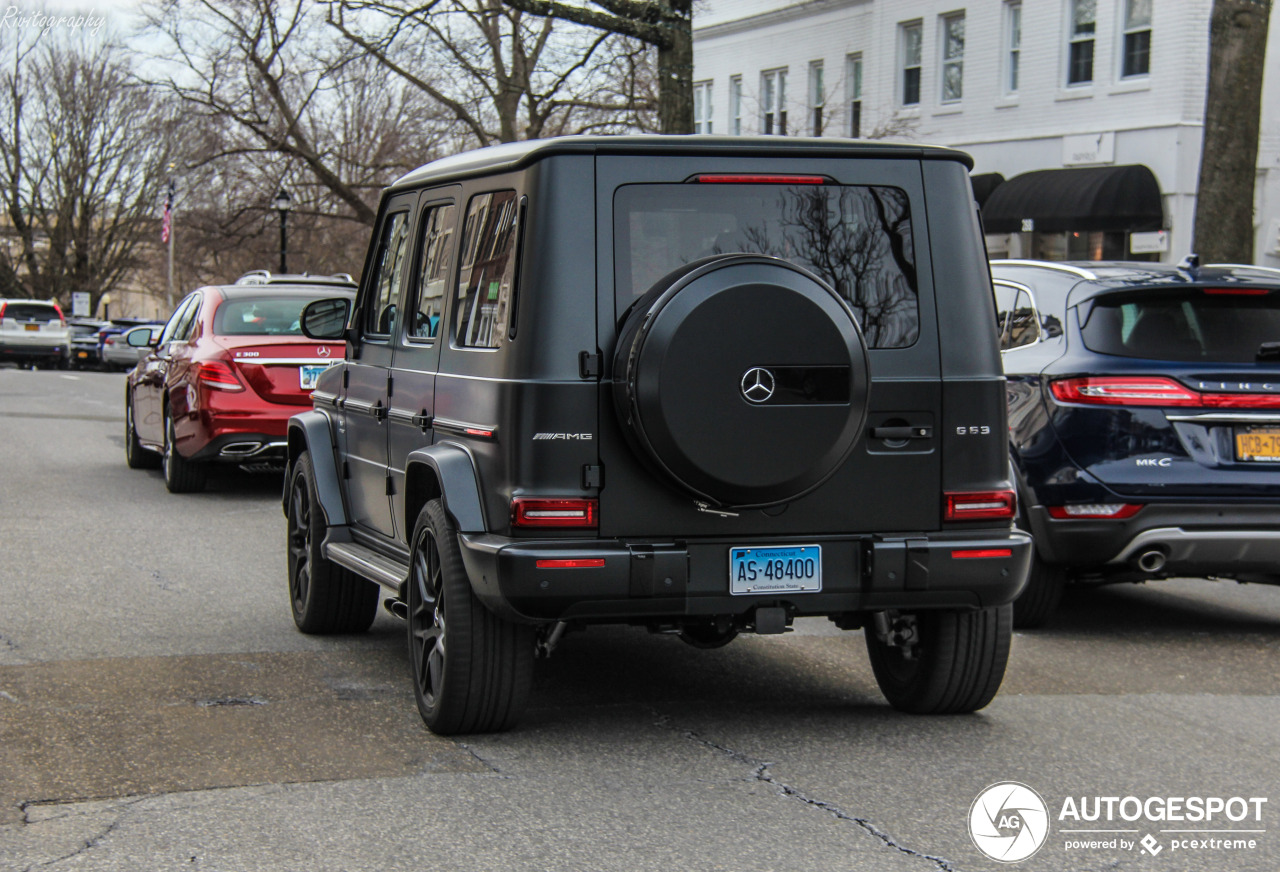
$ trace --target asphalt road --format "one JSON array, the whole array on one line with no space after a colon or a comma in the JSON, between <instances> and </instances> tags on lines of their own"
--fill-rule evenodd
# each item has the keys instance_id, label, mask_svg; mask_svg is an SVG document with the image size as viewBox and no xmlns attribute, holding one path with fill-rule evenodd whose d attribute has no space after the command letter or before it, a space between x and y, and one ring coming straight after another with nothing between
<instances>
[{"instance_id":1,"label":"asphalt road","mask_svg":"<svg viewBox=\"0 0 1280 872\"><path fill-rule=\"evenodd\" d=\"M538 668L533 703L522 727L509 734L446 741L425 732L412 704L401 623L385 615L360 637L310 638L295 631L287 604L279 478L220 474L203 495L169 496L157 472L129 471L123 460L122 375L0 369L0 870L651 870L1274 870L1280 868L1280 589L1195 579L1076 592L1050 629L1017 635L1003 691L983 713L925 719L892 712L876 690L859 633L843 633L823 621L805 621L786 637L742 638L722 650L702 651L630 628L602 628L571 636ZM1038 854L1012 867L985 858L967 833L971 805L987 785L1013 780L1035 788L1048 807L1048 835ZM1129 797L1262 798L1260 820L1185 822L1060 820L1064 802ZM1120 846L1149 835L1156 853ZM1034 831L1034 808L1020 822Z\"/></svg>"}]
</instances>

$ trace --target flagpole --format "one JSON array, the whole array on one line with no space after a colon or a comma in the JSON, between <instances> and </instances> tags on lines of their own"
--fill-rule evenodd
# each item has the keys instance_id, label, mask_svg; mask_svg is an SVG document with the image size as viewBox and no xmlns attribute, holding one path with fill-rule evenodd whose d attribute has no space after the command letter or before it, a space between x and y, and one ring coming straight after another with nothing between
<instances>
[{"instance_id":1,"label":"flagpole","mask_svg":"<svg viewBox=\"0 0 1280 872\"><path fill-rule=\"evenodd\" d=\"M172 213L175 188L172 177L169 181L169 226L167 243L168 247L168 258L167 303L168 310L171 314L173 308L173 281L174 259L174 239L175 231Z\"/></svg>"}]
</instances>

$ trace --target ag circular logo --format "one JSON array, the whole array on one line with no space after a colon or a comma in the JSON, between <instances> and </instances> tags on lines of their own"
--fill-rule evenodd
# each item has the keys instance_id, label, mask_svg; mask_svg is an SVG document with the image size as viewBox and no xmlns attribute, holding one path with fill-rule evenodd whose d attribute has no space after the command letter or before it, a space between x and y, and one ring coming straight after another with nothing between
<instances>
[{"instance_id":1,"label":"ag circular logo","mask_svg":"<svg viewBox=\"0 0 1280 872\"><path fill-rule=\"evenodd\" d=\"M743 375L740 385L743 396L750 402L757 404L764 403L773 396L775 389L775 379L773 374L768 370L762 367L753 367Z\"/></svg>"},{"instance_id":2,"label":"ag circular logo","mask_svg":"<svg viewBox=\"0 0 1280 872\"><path fill-rule=\"evenodd\" d=\"M994 784L984 789L971 805L968 820L969 833L974 844L984 855L999 862L1014 863L1027 859L1036 853L1046 841L1049 831L1049 814L1046 804L1035 790L1020 782L1006 781Z\"/></svg>"}]
</instances>

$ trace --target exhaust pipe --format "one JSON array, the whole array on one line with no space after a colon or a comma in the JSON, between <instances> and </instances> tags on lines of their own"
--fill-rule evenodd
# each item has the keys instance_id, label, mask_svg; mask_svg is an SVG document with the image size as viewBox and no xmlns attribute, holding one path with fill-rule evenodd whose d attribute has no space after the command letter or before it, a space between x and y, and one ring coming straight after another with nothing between
<instances>
[{"instance_id":1,"label":"exhaust pipe","mask_svg":"<svg viewBox=\"0 0 1280 872\"><path fill-rule=\"evenodd\" d=\"M1138 568L1147 573L1153 574L1158 572L1163 569L1167 562L1167 556L1163 550L1153 548L1142 553L1138 557L1136 561Z\"/></svg>"}]
</instances>

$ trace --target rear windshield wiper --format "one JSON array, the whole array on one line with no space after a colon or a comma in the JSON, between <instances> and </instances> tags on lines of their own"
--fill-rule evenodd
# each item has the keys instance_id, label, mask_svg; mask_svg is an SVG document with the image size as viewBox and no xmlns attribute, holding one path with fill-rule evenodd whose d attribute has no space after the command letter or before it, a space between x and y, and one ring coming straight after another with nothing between
<instances>
[{"instance_id":1,"label":"rear windshield wiper","mask_svg":"<svg viewBox=\"0 0 1280 872\"><path fill-rule=\"evenodd\" d=\"M1267 361L1280 360L1280 342L1263 342L1256 353L1255 361Z\"/></svg>"}]
</instances>

